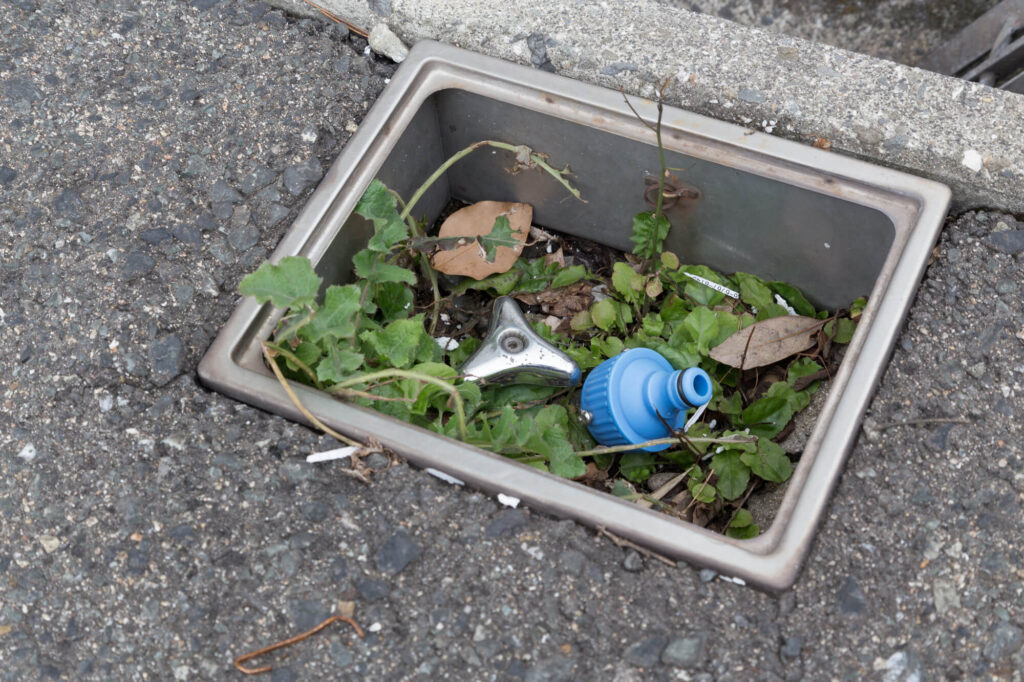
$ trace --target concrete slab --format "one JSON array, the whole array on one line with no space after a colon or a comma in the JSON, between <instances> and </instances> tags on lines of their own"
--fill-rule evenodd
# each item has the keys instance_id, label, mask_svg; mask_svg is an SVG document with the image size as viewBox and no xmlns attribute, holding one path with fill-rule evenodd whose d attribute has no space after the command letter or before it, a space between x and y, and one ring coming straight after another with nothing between
<instances>
[{"instance_id":1,"label":"concrete slab","mask_svg":"<svg viewBox=\"0 0 1024 682\"><path fill-rule=\"evenodd\" d=\"M645 0L624 4L579 2L553 4L544 0L524 0L499 6L478 0L325 0L320 4L348 20L370 26L383 20L409 44L428 37L499 58L555 70L563 75L641 95L651 94L653 79L673 75L676 85L668 92L670 104L800 142L828 144L834 152L868 159L946 183L953 188L956 209L984 206L1024 212L1024 194L1018 190L1024 170L1024 136L1019 135L1024 113L1024 97L805 40L781 35ZM300 0L273 0L278 5L308 13L312 9Z\"/></svg>"}]
</instances>

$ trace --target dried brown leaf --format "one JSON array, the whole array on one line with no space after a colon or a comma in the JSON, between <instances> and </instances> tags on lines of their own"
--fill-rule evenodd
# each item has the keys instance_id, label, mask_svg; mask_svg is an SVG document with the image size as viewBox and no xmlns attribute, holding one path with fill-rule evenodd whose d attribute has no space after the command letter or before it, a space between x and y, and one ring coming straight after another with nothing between
<instances>
[{"instance_id":1,"label":"dried brown leaf","mask_svg":"<svg viewBox=\"0 0 1024 682\"><path fill-rule=\"evenodd\" d=\"M726 365L739 368L744 370L767 365L780 361L813 346L817 340L817 335L825 321L803 316L784 316L765 320L738 331L710 351L711 358Z\"/></svg>"},{"instance_id":2,"label":"dried brown leaf","mask_svg":"<svg viewBox=\"0 0 1024 682\"><path fill-rule=\"evenodd\" d=\"M545 265L549 265L552 263L557 263L561 268L565 268L565 259L562 248L560 246L555 252L544 255L544 261Z\"/></svg>"},{"instance_id":3,"label":"dried brown leaf","mask_svg":"<svg viewBox=\"0 0 1024 682\"><path fill-rule=\"evenodd\" d=\"M563 318L570 318L582 311L588 309L594 300L592 293L592 285L584 280L571 285L554 290L550 289L535 293L526 292L512 295L518 300L528 305L535 306L540 306L544 313Z\"/></svg>"},{"instance_id":4,"label":"dried brown leaf","mask_svg":"<svg viewBox=\"0 0 1024 682\"><path fill-rule=\"evenodd\" d=\"M532 217L532 208L529 204L510 202L482 201L463 208L450 215L442 224L438 236L442 238L465 237L467 242L451 250L438 251L431 260L435 269L446 274L467 276L480 280L490 275L508 271L519 257L528 234ZM514 237L521 243L515 247L501 246L496 248L494 262L488 262L483 250L476 241L476 237L490 234L496 219L501 216L507 217Z\"/></svg>"}]
</instances>

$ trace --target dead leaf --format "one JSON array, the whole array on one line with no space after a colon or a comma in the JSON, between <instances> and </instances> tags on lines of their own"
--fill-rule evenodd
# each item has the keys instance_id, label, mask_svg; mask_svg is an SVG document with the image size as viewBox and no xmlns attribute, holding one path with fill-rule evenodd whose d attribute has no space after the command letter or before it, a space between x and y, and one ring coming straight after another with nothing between
<instances>
[{"instance_id":1,"label":"dead leaf","mask_svg":"<svg viewBox=\"0 0 1024 682\"><path fill-rule=\"evenodd\" d=\"M588 309L595 299L592 293L592 287L586 280L558 289L550 289L535 293L526 293L514 294L514 298L525 304L533 306L540 306L543 313L563 318L570 318L582 311Z\"/></svg>"},{"instance_id":2,"label":"dead leaf","mask_svg":"<svg viewBox=\"0 0 1024 682\"><path fill-rule=\"evenodd\" d=\"M762 321L736 332L710 351L710 357L718 362L745 370L774 363L807 349L815 344L817 334L825 321L803 316L782 316Z\"/></svg>"},{"instance_id":3,"label":"dead leaf","mask_svg":"<svg viewBox=\"0 0 1024 682\"><path fill-rule=\"evenodd\" d=\"M348 618L353 618L355 611L355 603L351 601L339 601L337 605L338 615Z\"/></svg>"},{"instance_id":4,"label":"dead leaf","mask_svg":"<svg viewBox=\"0 0 1024 682\"><path fill-rule=\"evenodd\" d=\"M831 142L826 138L820 137L816 137L813 143L814 147L828 151L832 150L831 149Z\"/></svg>"},{"instance_id":5,"label":"dead leaf","mask_svg":"<svg viewBox=\"0 0 1024 682\"><path fill-rule=\"evenodd\" d=\"M562 248L560 246L555 252L546 254L544 257L544 261L545 265L549 265L552 263L557 263L561 268L565 268L565 259Z\"/></svg>"},{"instance_id":6,"label":"dead leaf","mask_svg":"<svg viewBox=\"0 0 1024 682\"><path fill-rule=\"evenodd\" d=\"M585 485L599 489L605 489L605 483L608 479L608 474L607 470L600 469L593 461L586 464L586 472L575 480Z\"/></svg>"},{"instance_id":7,"label":"dead leaf","mask_svg":"<svg viewBox=\"0 0 1024 682\"><path fill-rule=\"evenodd\" d=\"M514 265L521 252L532 221L532 208L529 204L510 202L482 201L463 208L450 215L443 223L439 231L439 238L466 237L465 242L454 249L438 251L431 260L435 269L447 274L468 276L480 281L490 275L506 272ZM475 238L490 234L496 219L502 215L508 218L513 237L520 243L513 247L500 245L496 248L493 262L488 262L482 248Z\"/></svg>"}]
</instances>

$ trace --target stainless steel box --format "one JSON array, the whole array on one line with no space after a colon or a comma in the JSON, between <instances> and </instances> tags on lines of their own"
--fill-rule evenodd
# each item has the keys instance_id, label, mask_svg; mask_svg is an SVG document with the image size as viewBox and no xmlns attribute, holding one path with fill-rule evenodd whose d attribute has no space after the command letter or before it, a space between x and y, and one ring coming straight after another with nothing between
<instances>
[{"instance_id":1,"label":"stainless steel box","mask_svg":"<svg viewBox=\"0 0 1024 682\"><path fill-rule=\"evenodd\" d=\"M733 540L365 409L340 402L311 388L296 386L301 401L326 424L357 439L372 435L419 466L438 468L486 492L515 495L531 507L609 530L663 554L703 565L768 589L785 589L795 580L922 275L950 202L950 190L944 185L669 107L662 126L669 164L684 181L699 189L699 201L682 203L669 214L674 226L668 246L685 262L702 263L727 272L741 270L798 285L817 305L843 307L859 295L869 295L868 306L772 525L756 539ZM406 197L453 152L482 138L524 144L549 155L553 165L570 164L587 204L568 198L562 188L540 173L507 174L510 159L485 148L453 166L416 208L432 221L451 197L471 202L486 199L524 201L534 205L534 223L628 249L632 215L643 209L643 174L659 172L654 134L627 108L620 93L431 42L418 43L333 165L271 258L275 261L290 255L308 256L328 284L351 278L351 257L369 238L369 225L351 210L375 176ZM199 365L200 379L213 389L291 419L304 421L262 361L258 343L270 335L279 315L247 298L239 305ZM645 101L636 107L647 120L655 119L654 104Z\"/></svg>"}]
</instances>

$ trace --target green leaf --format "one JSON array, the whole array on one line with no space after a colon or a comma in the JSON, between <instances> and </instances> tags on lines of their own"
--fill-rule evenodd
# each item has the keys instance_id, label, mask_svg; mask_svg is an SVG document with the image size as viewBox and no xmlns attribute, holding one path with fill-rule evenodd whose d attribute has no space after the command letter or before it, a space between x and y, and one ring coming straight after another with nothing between
<instances>
[{"instance_id":1,"label":"green leaf","mask_svg":"<svg viewBox=\"0 0 1024 682\"><path fill-rule=\"evenodd\" d=\"M825 333L834 343L841 344L846 344L850 342L856 330L856 322L848 318L838 318L840 319L829 321L824 328Z\"/></svg>"},{"instance_id":2,"label":"green leaf","mask_svg":"<svg viewBox=\"0 0 1024 682\"><path fill-rule=\"evenodd\" d=\"M476 351L481 344L481 340L473 337L464 337L460 342L458 348L451 350L447 352L447 359L449 364L454 367L458 367Z\"/></svg>"},{"instance_id":3,"label":"green leaf","mask_svg":"<svg viewBox=\"0 0 1024 682\"><path fill-rule=\"evenodd\" d=\"M730 524L730 528L743 528L754 524L754 520L752 515L748 509L739 509L736 513Z\"/></svg>"},{"instance_id":4,"label":"green leaf","mask_svg":"<svg viewBox=\"0 0 1024 682\"><path fill-rule=\"evenodd\" d=\"M666 326L661 316L655 313L650 313L645 315L642 321L642 329L644 334L653 337L660 337Z\"/></svg>"},{"instance_id":5,"label":"green leaf","mask_svg":"<svg viewBox=\"0 0 1024 682\"><path fill-rule=\"evenodd\" d=\"M774 281L767 283L771 290L782 297L794 309L797 314L810 317L814 317L817 313L816 309L804 296L799 290L792 286L783 282Z\"/></svg>"},{"instance_id":6,"label":"green leaf","mask_svg":"<svg viewBox=\"0 0 1024 682\"><path fill-rule=\"evenodd\" d=\"M468 290L492 291L499 296L507 295L516 289L517 284L523 276L522 270L513 269L503 273L492 275L482 280L476 280L467 277L457 286L452 290L452 294L461 294Z\"/></svg>"},{"instance_id":7,"label":"green leaf","mask_svg":"<svg viewBox=\"0 0 1024 682\"><path fill-rule=\"evenodd\" d=\"M781 446L765 438L760 438L757 444L757 453L743 453L739 456L754 474L767 481L780 483L789 479L792 473L792 464Z\"/></svg>"},{"instance_id":8,"label":"green leaf","mask_svg":"<svg viewBox=\"0 0 1024 682\"><path fill-rule=\"evenodd\" d=\"M741 422L747 426L752 434L768 440L781 432L793 415L793 410L787 398L783 397L772 396L759 399L744 409L741 415Z\"/></svg>"},{"instance_id":9,"label":"green leaf","mask_svg":"<svg viewBox=\"0 0 1024 682\"><path fill-rule=\"evenodd\" d=\"M328 346L326 357L320 361L316 368L317 377L320 382L327 384L335 384L347 379L351 374L362 366L365 357L361 354L347 349L341 349L332 344Z\"/></svg>"},{"instance_id":10,"label":"green leaf","mask_svg":"<svg viewBox=\"0 0 1024 682\"><path fill-rule=\"evenodd\" d=\"M729 286L728 280L719 273L704 265L684 265L672 276L676 281L684 285L684 293L699 304L709 306L717 305L725 299L725 295L715 289L686 276L686 272L725 286Z\"/></svg>"},{"instance_id":11,"label":"green leaf","mask_svg":"<svg viewBox=\"0 0 1024 682\"><path fill-rule=\"evenodd\" d=\"M866 307L867 303L867 299L864 297L859 297L850 304L850 317L855 319L861 315Z\"/></svg>"},{"instance_id":12,"label":"green leaf","mask_svg":"<svg viewBox=\"0 0 1024 682\"><path fill-rule=\"evenodd\" d=\"M352 318L361 308L360 300L362 292L359 286L352 284L343 286L332 285L327 289L322 307L317 312L303 330L303 337L315 343L327 337L332 337L336 339L350 338L354 335L356 330Z\"/></svg>"},{"instance_id":13,"label":"green leaf","mask_svg":"<svg viewBox=\"0 0 1024 682\"><path fill-rule=\"evenodd\" d=\"M689 478L687 482L688 489L692 496L698 501L702 503L709 504L713 503L718 493L714 485L709 483L705 484L705 474L698 469Z\"/></svg>"},{"instance_id":14,"label":"green leaf","mask_svg":"<svg viewBox=\"0 0 1024 682\"><path fill-rule=\"evenodd\" d=\"M741 272L738 272L733 275L734 279L738 282L742 301L748 305L756 308L760 311L772 305L775 305L773 294L770 288L759 278L753 275Z\"/></svg>"},{"instance_id":15,"label":"green leaf","mask_svg":"<svg viewBox=\"0 0 1024 682\"><path fill-rule=\"evenodd\" d=\"M680 262L678 256L672 252L668 251L661 252L660 260L663 267L670 270L675 270L679 268Z\"/></svg>"},{"instance_id":16,"label":"green leaf","mask_svg":"<svg viewBox=\"0 0 1024 682\"><path fill-rule=\"evenodd\" d=\"M715 312L705 307L697 307L682 322L681 328L687 330L691 340L695 342L699 353L703 355L708 355L710 343L716 339L719 329L719 324Z\"/></svg>"},{"instance_id":17,"label":"green leaf","mask_svg":"<svg viewBox=\"0 0 1024 682\"><path fill-rule=\"evenodd\" d=\"M754 521L752 514L746 509L740 509L736 513L726 532L727 536L737 539L749 539L755 537L760 533L760 529Z\"/></svg>"},{"instance_id":18,"label":"green leaf","mask_svg":"<svg viewBox=\"0 0 1024 682\"><path fill-rule=\"evenodd\" d=\"M613 300L606 298L593 304L590 309L591 317L594 323L601 329L605 331L610 331L618 322L617 306Z\"/></svg>"},{"instance_id":19,"label":"green leaf","mask_svg":"<svg viewBox=\"0 0 1024 682\"><path fill-rule=\"evenodd\" d=\"M375 178L366 190L354 209L356 213L371 221L374 227L374 234L369 241L368 249L375 252L388 252L395 244L408 237L407 226L400 218L395 197L391 194L386 186Z\"/></svg>"},{"instance_id":20,"label":"green leaf","mask_svg":"<svg viewBox=\"0 0 1024 682\"><path fill-rule=\"evenodd\" d=\"M620 338L613 336L607 336L605 337L596 337L591 340L591 347L605 358L610 358L616 356L624 350L624 343Z\"/></svg>"},{"instance_id":21,"label":"green leaf","mask_svg":"<svg viewBox=\"0 0 1024 682\"><path fill-rule=\"evenodd\" d=\"M780 397L786 399L793 413L798 412L809 405L811 392L805 390L796 392L788 382L780 381L774 384L766 391L765 396L772 397Z\"/></svg>"},{"instance_id":22,"label":"green leaf","mask_svg":"<svg viewBox=\"0 0 1024 682\"><path fill-rule=\"evenodd\" d=\"M615 497L632 500L636 494L632 488L627 483L620 479L617 479L613 485L611 492Z\"/></svg>"},{"instance_id":23,"label":"green leaf","mask_svg":"<svg viewBox=\"0 0 1024 682\"><path fill-rule=\"evenodd\" d=\"M592 328L594 324L589 310L583 310L574 315L570 322L570 328L575 331L583 331Z\"/></svg>"},{"instance_id":24,"label":"green leaf","mask_svg":"<svg viewBox=\"0 0 1024 682\"><path fill-rule=\"evenodd\" d=\"M239 286L239 293L254 296L261 304L270 301L275 307L295 309L314 304L322 279L315 273L309 260L302 257L289 256L282 259L279 265L274 265L268 262L263 263L256 271L243 278Z\"/></svg>"},{"instance_id":25,"label":"green leaf","mask_svg":"<svg viewBox=\"0 0 1024 682\"><path fill-rule=\"evenodd\" d=\"M599 365L605 358L600 352L591 347L574 345L563 349L579 366L584 371L591 369Z\"/></svg>"},{"instance_id":26,"label":"green leaf","mask_svg":"<svg viewBox=\"0 0 1024 682\"><path fill-rule=\"evenodd\" d=\"M642 483L648 479L654 472L656 459L655 453L643 451L635 451L625 453L621 456L619 467L620 471L625 478L634 483Z\"/></svg>"},{"instance_id":27,"label":"green leaf","mask_svg":"<svg viewBox=\"0 0 1024 682\"><path fill-rule=\"evenodd\" d=\"M615 263L613 267L612 284L615 290L622 295L623 299L630 303L634 303L638 301L644 289L644 277L638 273L627 263L619 261Z\"/></svg>"},{"instance_id":28,"label":"green leaf","mask_svg":"<svg viewBox=\"0 0 1024 682\"><path fill-rule=\"evenodd\" d=\"M788 310L779 304L773 302L758 309L757 320L760 321L773 318L788 316L789 314Z\"/></svg>"},{"instance_id":29,"label":"green leaf","mask_svg":"<svg viewBox=\"0 0 1024 682\"><path fill-rule=\"evenodd\" d=\"M586 275L586 268L582 265L575 265L563 269L557 273L550 285L552 289L568 286L582 280Z\"/></svg>"},{"instance_id":30,"label":"green leaf","mask_svg":"<svg viewBox=\"0 0 1024 682\"><path fill-rule=\"evenodd\" d=\"M436 343L426 333L423 327L422 315L409 319L392 321L381 331L364 331L358 337L370 346L380 358L384 359L392 368L406 368L410 366L420 353L420 344L425 339L436 347Z\"/></svg>"},{"instance_id":31,"label":"green leaf","mask_svg":"<svg viewBox=\"0 0 1024 682\"><path fill-rule=\"evenodd\" d=\"M353 257L353 264L357 276L364 279L373 284L388 282L403 282L410 285L415 285L417 281L414 273L410 270L383 262L382 256L365 248Z\"/></svg>"},{"instance_id":32,"label":"green leaf","mask_svg":"<svg viewBox=\"0 0 1024 682\"><path fill-rule=\"evenodd\" d=\"M792 387L796 381L802 377L814 374L823 368L820 364L809 358L800 358L789 367L786 381Z\"/></svg>"},{"instance_id":33,"label":"green leaf","mask_svg":"<svg viewBox=\"0 0 1024 682\"><path fill-rule=\"evenodd\" d=\"M493 262L496 256L496 251L499 246L509 247L511 248L521 244L522 242L515 238L508 219L506 216L502 215L496 218L491 230L487 235L482 235L477 238L485 253L485 258L488 263Z\"/></svg>"},{"instance_id":34,"label":"green leaf","mask_svg":"<svg viewBox=\"0 0 1024 682\"><path fill-rule=\"evenodd\" d=\"M671 341L667 343L657 344L653 349L663 355L672 365L674 369L683 370L698 365L700 361L700 357L697 351L696 343L692 342L686 342L673 345Z\"/></svg>"},{"instance_id":35,"label":"green leaf","mask_svg":"<svg viewBox=\"0 0 1024 682\"><path fill-rule=\"evenodd\" d=\"M313 343L305 342L300 342L292 351L293 356L307 367L312 368L320 358L322 354L320 347ZM291 359L285 356L287 366L293 370L299 370L299 366L291 361Z\"/></svg>"},{"instance_id":36,"label":"green leaf","mask_svg":"<svg viewBox=\"0 0 1024 682\"><path fill-rule=\"evenodd\" d=\"M373 298L385 320L389 321L408 317L413 309L414 295L411 289L403 283L395 282L385 282L375 285Z\"/></svg>"},{"instance_id":37,"label":"green leaf","mask_svg":"<svg viewBox=\"0 0 1024 682\"><path fill-rule=\"evenodd\" d=\"M663 248L664 241L671 229L671 225L664 215L656 217L650 212L642 212L634 215L631 239L634 245L633 253L645 258L653 258L659 255Z\"/></svg>"},{"instance_id":38,"label":"green leaf","mask_svg":"<svg viewBox=\"0 0 1024 682\"><path fill-rule=\"evenodd\" d=\"M675 295L672 295L662 304L660 312L661 317L664 322L671 325L681 322L690 312L692 307L689 303Z\"/></svg>"},{"instance_id":39,"label":"green leaf","mask_svg":"<svg viewBox=\"0 0 1024 682\"><path fill-rule=\"evenodd\" d=\"M725 451L714 455L711 461L711 467L718 476L716 485L719 492L725 500L732 500L741 496L745 491L749 481L750 467L741 460L741 453L732 451Z\"/></svg>"}]
</instances>

